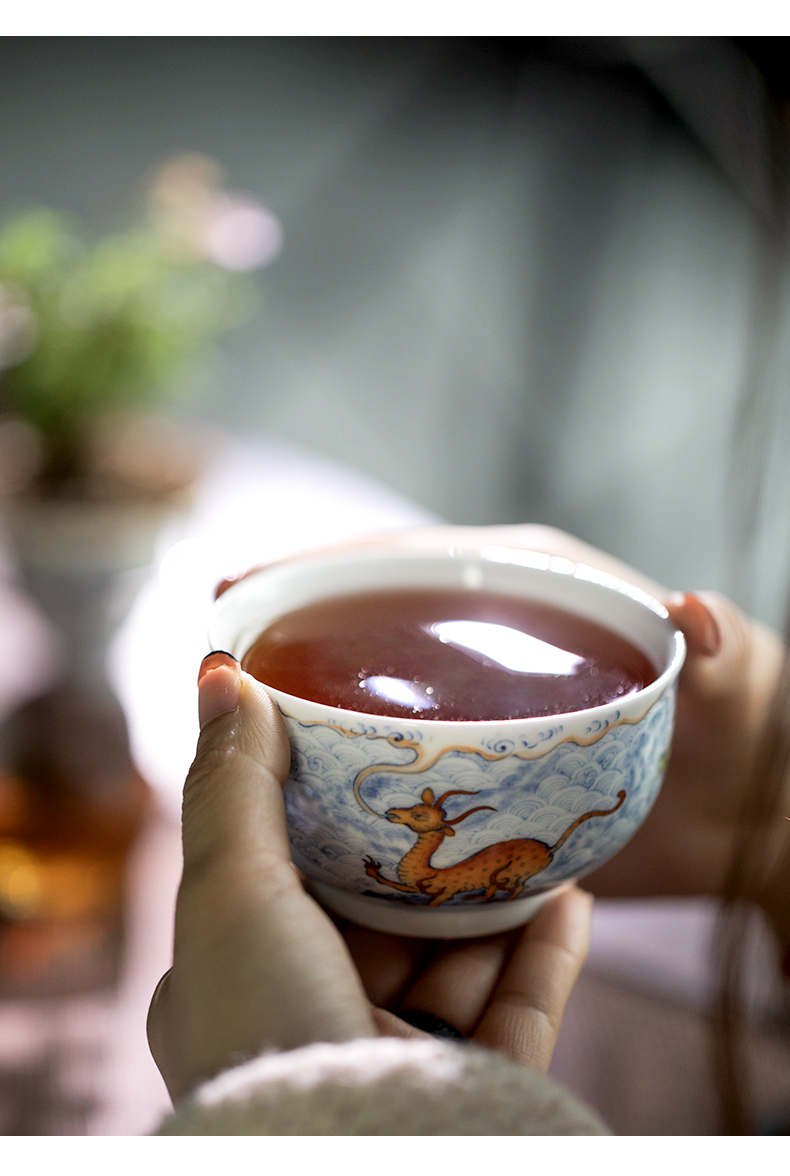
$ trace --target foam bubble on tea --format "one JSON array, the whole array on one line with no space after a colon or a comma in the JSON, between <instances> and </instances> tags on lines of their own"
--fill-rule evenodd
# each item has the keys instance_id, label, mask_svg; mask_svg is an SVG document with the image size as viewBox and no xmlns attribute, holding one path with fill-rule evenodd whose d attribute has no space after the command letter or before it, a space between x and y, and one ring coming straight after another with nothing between
<instances>
[{"instance_id":1,"label":"foam bubble on tea","mask_svg":"<svg viewBox=\"0 0 790 1176\"><path fill-rule=\"evenodd\" d=\"M650 660L627 640L601 625L546 603L486 591L408 588L348 594L318 601L279 617L259 637L242 660L242 667L262 682L285 693L335 707L381 716L457 721L509 719L557 715L610 703L642 689L658 676Z\"/></svg>"}]
</instances>

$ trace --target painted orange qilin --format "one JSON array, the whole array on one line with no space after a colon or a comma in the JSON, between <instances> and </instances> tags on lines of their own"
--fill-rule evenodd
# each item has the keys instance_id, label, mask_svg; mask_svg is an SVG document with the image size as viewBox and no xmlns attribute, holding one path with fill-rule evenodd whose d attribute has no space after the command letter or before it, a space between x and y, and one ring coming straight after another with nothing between
<instances>
[{"instance_id":1,"label":"painted orange qilin","mask_svg":"<svg viewBox=\"0 0 790 1176\"><path fill-rule=\"evenodd\" d=\"M449 867L431 866L431 857L447 836L454 836L453 826L480 810L498 811L489 805L477 806L448 821L442 805L450 795L477 795L477 791L449 790L436 800L431 789L426 787L421 796L422 802L407 808L391 808L384 814L390 822L407 826L417 834L417 842L401 859L397 867L398 883L380 875L381 863L365 857L365 873L381 884L403 892L432 896L429 905L437 906L458 894L471 891L484 890L484 900L493 900L498 891L506 891L508 900L518 897L529 879L549 866L555 853L584 821L612 814L620 808L626 797L625 790L618 793L618 803L610 810L595 810L579 816L565 831L553 846L531 839L517 839L496 843Z\"/></svg>"}]
</instances>

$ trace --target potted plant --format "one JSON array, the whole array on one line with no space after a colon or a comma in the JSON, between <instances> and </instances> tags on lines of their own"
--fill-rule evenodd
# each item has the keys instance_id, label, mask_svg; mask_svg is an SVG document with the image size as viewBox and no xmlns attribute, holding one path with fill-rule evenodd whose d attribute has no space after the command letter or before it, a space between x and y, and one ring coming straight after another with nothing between
<instances>
[{"instance_id":1,"label":"potted plant","mask_svg":"<svg viewBox=\"0 0 790 1176\"><path fill-rule=\"evenodd\" d=\"M189 372L218 334L249 319L258 301L251 272L272 258L282 244L278 221L254 199L224 190L219 165L199 155L172 159L152 175L138 223L95 241L71 218L44 208L17 216L0 228L0 489L5 527L24 587L57 628L62 648L60 675L49 691L20 708L4 726L5 763L0 765L0 991L56 990L104 981L115 972L124 862L146 805L144 786L131 765L123 717L106 678L107 644L123 614L118 587L134 585L133 570L147 566L162 519L185 501L204 456L198 433L160 412L189 386Z\"/></svg>"}]
</instances>

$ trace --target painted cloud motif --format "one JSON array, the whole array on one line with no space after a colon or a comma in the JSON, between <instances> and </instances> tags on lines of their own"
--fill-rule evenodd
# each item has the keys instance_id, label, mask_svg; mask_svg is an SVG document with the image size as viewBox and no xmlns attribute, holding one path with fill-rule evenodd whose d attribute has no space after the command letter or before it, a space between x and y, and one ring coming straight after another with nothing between
<instances>
[{"instance_id":1,"label":"painted cloud motif","mask_svg":"<svg viewBox=\"0 0 790 1176\"><path fill-rule=\"evenodd\" d=\"M509 739L481 744L479 748L450 748L436 758L424 755L417 730L405 739L392 741L391 730L368 722L349 732L324 724L303 724L286 716L294 750L286 797L294 862L309 875L328 884L392 900L422 902L424 895L387 894L365 874L364 859L368 855L381 864L381 874L395 879L398 862L415 845L415 832L382 818L388 809L414 806L427 786L437 797L456 789L477 795L448 797L443 806L449 820L481 804L497 810L471 814L433 853L432 866L449 866L501 840L535 839L552 847L576 817L593 810L613 808L622 790L627 798L617 813L581 824L559 849L548 867L527 883L524 893L586 874L614 854L631 837L653 803L663 773L674 717L674 690L667 691L638 723L603 723L587 744L566 738L555 729L544 742L547 750L541 753L539 739L520 745Z\"/></svg>"}]
</instances>

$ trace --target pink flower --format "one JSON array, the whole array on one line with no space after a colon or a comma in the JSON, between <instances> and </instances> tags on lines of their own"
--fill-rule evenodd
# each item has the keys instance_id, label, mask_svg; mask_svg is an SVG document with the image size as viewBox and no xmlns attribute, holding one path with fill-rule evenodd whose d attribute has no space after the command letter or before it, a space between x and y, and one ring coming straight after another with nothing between
<instances>
[{"instance_id":1,"label":"pink flower","mask_svg":"<svg viewBox=\"0 0 790 1176\"><path fill-rule=\"evenodd\" d=\"M278 218L252 197L243 194L229 193L219 195L204 212L198 238L199 251L208 259L225 269L238 272L250 271L268 264L281 250L283 243L283 232Z\"/></svg>"}]
</instances>

